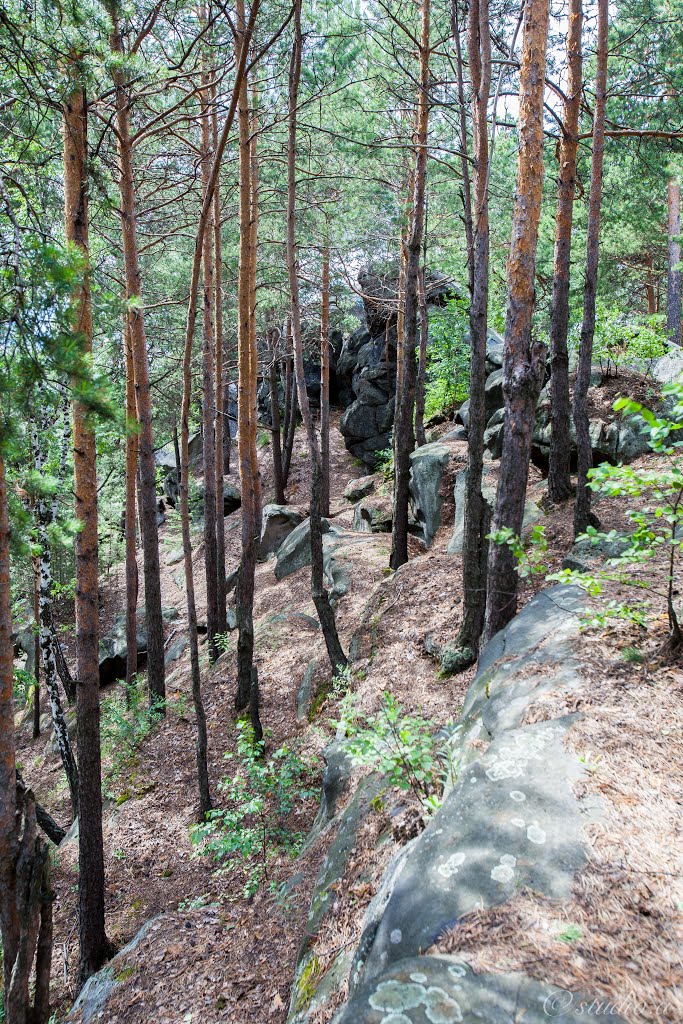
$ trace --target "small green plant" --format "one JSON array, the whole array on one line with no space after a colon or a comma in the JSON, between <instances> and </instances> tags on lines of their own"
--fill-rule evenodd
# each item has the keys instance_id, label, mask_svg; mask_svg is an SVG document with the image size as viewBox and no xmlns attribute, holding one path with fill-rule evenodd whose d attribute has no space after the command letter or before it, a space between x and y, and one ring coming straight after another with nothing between
<instances>
[{"instance_id":1,"label":"small green plant","mask_svg":"<svg viewBox=\"0 0 683 1024\"><path fill-rule=\"evenodd\" d=\"M231 871L240 865L247 873L242 894L247 898L257 891L263 879L268 880L268 862L278 852L296 853L304 837L300 832L290 830L287 820L291 813L311 798L317 790L312 785L313 763L286 746L279 747L270 757L265 757L265 740L255 743L251 724L239 721L237 745L238 769L233 775L222 780L217 787L227 798L227 806L209 811L206 821L191 828L191 840L198 853L209 855L220 864L220 871Z\"/></svg>"},{"instance_id":2,"label":"small green plant","mask_svg":"<svg viewBox=\"0 0 683 1024\"><path fill-rule=\"evenodd\" d=\"M339 723L348 734L346 749L356 764L372 768L386 776L390 784L404 791L411 791L428 814L440 807L444 784L456 781L458 767L453 761L448 743L436 738L434 724L419 716L405 714L400 704L390 693L385 692L380 711L360 726L357 714L350 703Z\"/></svg>"},{"instance_id":3,"label":"small green plant","mask_svg":"<svg viewBox=\"0 0 683 1024\"><path fill-rule=\"evenodd\" d=\"M603 627L609 619L626 619L646 627L652 596L665 602L671 645L677 648L683 641L676 601L676 578L680 573L681 554L683 550L683 437L683 382L675 382L663 388L663 394L673 400L668 416L659 416L632 399L622 397L615 402L614 409L640 421L650 447L661 459L660 465L640 467L604 464L590 471L590 487L603 496L643 500L642 507L629 509L626 514L632 526L631 532L622 538L625 542L618 556L608 559L605 568L591 573L563 570L547 578L580 584L592 596L602 596L605 583L614 582L640 594L648 595L647 599L603 602L590 624ZM663 590L655 573L635 573L633 567L649 563L659 552L666 554L666 571ZM584 536L595 545L620 539L616 532L602 533L590 526Z\"/></svg>"},{"instance_id":4,"label":"small green plant","mask_svg":"<svg viewBox=\"0 0 683 1024\"><path fill-rule=\"evenodd\" d=\"M112 787L129 775L135 764L138 747L149 734L162 715L159 706L150 706L141 679L136 675L128 687L120 688L102 701L101 730L103 758L109 763L104 773L103 784L106 795L113 796Z\"/></svg>"},{"instance_id":5,"label":"small green plant","mask_svg":"<svg viewBox=\"0 0 683 1024\"><path fill-rule=\"evenodd\" d=\"M377 452L375 456L376 460L376 468L378 472L381 472L385 480L389 481L393 480L394 474L394 454L393 447L391 446L386 449Z\"/></svg>"},{"instance_id":6,"label":"small green plant","mask_svg":"<svg viewBox=\"0 0 683 1024\"><path fill-rule=\"evenodd\" d=\"M488 539L499 545L505 545L510 548L517 564L517 573L522 579L546 571L545 557L547 550L547 542L542 524L535 524L528 538L524 540L514 533L512 529L506 527L488 534Z\"/></svg>"},{"instance_id":7,"label":"small green plant","mask_svg":"<svg viewBox=\"0 0 683 1024\"><path fill-rule=\"evenodd\" d=\"M222 654L229 654L233 653L235 649L234 636L233 632L228 631L224 633L217 633L215 636L215 645Z\"/></svg>"},{"instance_id":8,"label":"small green plant","mask_svg":"<svg viewBox=\"0 0 683 1024\"><path fill-rule=\"evenodd\" d=\"M15 701L28 705L32 697L35 687L36 681L34 675L28 672L24 669L15 669L13 676L13 694Z\"/></svg>"}]
</instances>

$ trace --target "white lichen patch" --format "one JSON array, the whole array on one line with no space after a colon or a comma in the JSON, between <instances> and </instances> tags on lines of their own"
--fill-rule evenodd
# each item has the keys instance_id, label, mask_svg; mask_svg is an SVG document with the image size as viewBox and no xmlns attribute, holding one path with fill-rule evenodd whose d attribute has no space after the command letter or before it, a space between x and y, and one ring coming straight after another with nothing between
<instances>
[{"instance_id":1,"label":"white lichen patch","mask_svg":"<svg viewBox=\"0 0 683 1024\"><path fill-rule=\"evenodd\" d=\"M413 1024L409 1017L402 1013L392 1013L382 1018L381 1024Z\"/></svg>"},{"instance_id":2,"label":"white lichen patch","mask_svg":"<svg viewBox=\"0 0 683 1024\"><path fill-rule=\"evenodd\" d=\"M426 990L423 985L412 983L402 983L394 979L379 983L374 993L370 996L368 1001L372 1009L385 1012L393 1012L397 1013L417 1007L424 1001Z\"/></svg>"},{"instance_id":3,"label":"white lichen patch","mask_svg":"<svg viewBox=\"0 0 683 1024\"><path fill-rule=\"evenodd\" d=\"M459 869L465 861L465 855L462 851L452 854L442 863L436 869L439 875L443 878L447 879L458 873Z\"/></svg>"},{"instance_id":4,"label":"white lichen patch","mask_svg":"<svg viewBox=\"0 0 683 1024\"><path fill-rule=\"evenodd\" d=\"M515 818L511 819L511 824L518 828L525 828L526 824L524 819L515 817Z\"/></svg>"},{"instance_id":5,"label":"white lichen patch","mask_svg":"<svg viewBox=\"0 0 683 1024\"><path fill-rule=\"evenodd\" d=\"M460 964L453 964L448 967L448 973L452 976L458 978L462 978L466 976L467 970L464 965Z\"/></svg>"},{"instance_id":6,"label":"white lichen patch","mask_svg":"<svg viewBox=\"0 0 683 1024\"><path fill-rule=\"evenodd\" d=\"M410 977L411 980L416 983L422 984L426 983L428 979L426 975L420 972L411 972Z\"/></svg>"},{"instance_id":7,"label":"white lichen patch","mask_svg":"<svg viewBox=\"0 0 683 1024\"><path fill-rule=\"evenodd\" d=\"M496 881L502 884L509 884L514 878L514 868L516 864L516 859L513 855L505 854L500 857L499 864L495 866L491 871L491 878Z\"/></svg>"},{"instance_id":8,"label":"white lichen patch","mask_svg":"<svg viewBox=\"0 0 683 1024\"><path fill-rule=\"evenodd\" d=\"M527 837L529 841L540 845L546 842L546 832L536 824L532 824L527 829Z\"/></svg>"},{"instance_id":9,"label":"white lichen patch","mask_svg":"<svg viewBox=\"0 0 683 1024\"><path fill-rule=\"evenodd\" d=\"M425 1015L432 1024L452 1024L463 1021L462 1013L459 1004L449 996L445 990L436 986L430 986L426 992L425 1005Z\"/></svg>"},{"instance_id":10,"label":"white lichen patch","mask_svg":"<svg viewBox=\"0 0 683 1024\"><path fill-rule=\"evenodd\" d=\"M396 928L391 931L390 936L390 942L393 944L399 944L402 940L402 933L401 929Z\"/></svg>"},{"instance_id":11,"label":"white lichen patch","mask_svg":"<svg viewBox=\"0 0 683 1024\"><path fill-rule=\"evenodd\" d=\"M516 802L523 802L526 800L526 796L524 792L518 790L514 790L509 793L511 799Z\"/></svg>"},{"instance_id":12,"label":"white lichen patch","mask_svg":"<svg viewBox=\"0 0 683 1024\"><path fill-rule=\"evenodd\" d=\"M486 771L487 777L494 782L519 777L525 774L531 761L542 761L546 755L546 749L553 741L557 735L562 735L564 731L561 727L550 727L540 731L530 732L524 731L513 734L497 751L489 756L490 766Z\"/></svg>"}]
</instances>

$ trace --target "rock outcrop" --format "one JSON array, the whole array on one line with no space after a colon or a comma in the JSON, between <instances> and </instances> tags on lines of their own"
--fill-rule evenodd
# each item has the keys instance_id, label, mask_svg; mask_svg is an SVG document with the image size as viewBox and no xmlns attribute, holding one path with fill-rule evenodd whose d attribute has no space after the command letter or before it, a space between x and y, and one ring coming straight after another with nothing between
<instances>
[{"instance_id":1,"label":"rock outcrop","mask_svg":"<svg viewBox=\"0 0 683 1024\"><path fill-rule=\"evenodd\" d=\"M543 696L581 690L582 682L572 642L577 636L585 595L577 587L555 586L536 595L482 653L459 720L446 735L451 763L459 764L458 777L447 786L441 808L431 817L424 831L401 848L387 868L377 894L365 913L361 936L353 953L344 947L326 967L314 962L315 948L309 938L301 949L288 1021L303 1024L346 983L349 999L334 1018L335 1024L423 1024L481 1020L505 1024L523 1017L536 1024L559 1014L569 1020L579 1020L590 994L559 989L548 980L518 973L475 974L465 957L439 952L439 942L467 913L507 904L523 889L558 902L570 898L575 876L587 863L587 842L582 831L589 811L594 820L597 808L578 786L585 768L565 742L576 716L560 714L525 724L529 709ZM339 853L348 843L348 832L357 833L360 810L374 783L371 775L336 822ZM311 921L317 927L334 877L343 878L344 864L327 859L318 880Z\"/></svg>"},{"instance_id":2,"label":"rock outcrop","mask_svg":"<svg viewBox=\"0 0 683 1024\"><path fill-rule=\"evenodd\" d=\"M344 342L337 364L337 374L339 382L339 402L346 407L340 421L340 428L349 451L368 467L373 468L377 465L377 454L389 448L394 416L394 399L396 375L396 343L397 273L391 270L384 274L364 270L358 277L363 297L365 324L352 333ZM433 308L442 305L450 298L458 294L458 289L452 280L434 273L428 279L426 285L428 304Z\"/></svg>"}]
</instances>

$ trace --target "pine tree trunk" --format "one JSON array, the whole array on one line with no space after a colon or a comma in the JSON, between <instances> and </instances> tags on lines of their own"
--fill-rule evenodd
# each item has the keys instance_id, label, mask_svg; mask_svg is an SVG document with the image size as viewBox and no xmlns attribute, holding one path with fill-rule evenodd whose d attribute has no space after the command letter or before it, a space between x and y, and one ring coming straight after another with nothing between
<instances>
[{"instance_id":1,"label":"pine tree trunk","mask_svg":"<svg viewBox=\"0 0 683 1024\"><path fill-rule=\"evenodd\" d=\"M131 142L129 96L123 72L117 68L113 73L116 96L119 172L123 246L126 286L134 370L137 416L140 428L139 447L140 509L144 568L145 614L147 638L147 674L150 703L165 715L165 681L164 646L157 519L156 476L149 370L142 298L137 229L132 146ZM111 4L111 12L114 28L110 46L115 53L124 53L115 4Z\"/></svg>"},{"instance_id":2,"label":"pine tree trunk","mask_svg":"<svg viewBox=\"0 0 683 1024\"><path fill-rule=\"evenodd\" d=\"M394 485L392 542L390 566L395 570L408 561L408 535L410 456L414 447L413 415L415 402L417 325L418 313L418 281L424 221L428 137L430 37L430 0L422 0L421 12L420 63L420 75L414 143L415 147L414 178L412 197L412 215L406 256L403 310L403 338L399 346L394 424Z\"/></svg>"},{"instance_id":3,"label":"pine tree trunk","mask_svg":"<svg viewBox=\"0 0 683 1024\"><path fill-rule=\"evenodd\" d=\"M415 435L417 447L427 444L424 426L425 402L426 370L429 325L428 320L428 312L425 285L424 268L420 268L418 286L418 298L420 321L420 333L416 385L415 410Z\"/></svg>"},{"instance_id":4,"label":"pine tree trunk","mask_svg":"<svg viewBox=\"0 0 683 1024\"><path fill-rule=\"evenodd\" d=\"M201 691L201 680L199 658L197 618L194 582L193 557L190 528L189 499L189 478L190 470L189 447L189 419L192 384L191 364L192 360L192 341L186 334L182 365L183 383L180 442L180 511L185 577L192 692L196 723L196 757L200 814L200 821L212 807L208 773L207 749L208 745L205 713Z\"/></svg>"},{"instance_id":5,"label":"pine tree trunk","mask_svg":"<svg viewBox=\"0 0 683 1024\"><path fill-rule=\"evenodd\" d=\"M582 0L571 0L567 40L568 79L563 114L564 131L559 144L559 168L554 257L553 293L550 332L551 370L551 421L552 425L548 483L549 496L553 502L562 502L571 496L570 458L571 449L570 430L571 408L569 390L569 364L567 342L569 318L569 296L573 211L577 165L578 135L582 82Z\"/></svg>"},{"instance_id":6,"label":"pine tree trunk","mask_svg":"<svg viewBox=\"0 0 683 1024\"><path fill-rule=\"evenodd\" d=\"M239 149L240 237L238 277L238 444L240 475L242 528L241 532L242 550L236 596L236 607L238 623L236 709L240 710L258 703L258 687L253 687L254 649L253 609L258 507L257 482L258 466L254 461L256 426L254 418L257 362L251 303L253 295L254 229L252 223L253 210L251 173L252 161L248 99L248 84L245 77L241 84L238 105ZM237 0L237 20L236 58L243 55L246 44L244 31L245 19L243 0Z\"/></svg>"},{"instance_id":7,"label":"pine tree trunk","mask_svg":"<svg viewBox=\"0 0 683 1024\"><path fill-rule=\"evenodd\" d=\"M461 157L463 216L467 248L468 278L470 297L474 290L474 234L472 210L472 195L470 173L470 165L468 157L467 121L467 110L465 98L463 64L458 13L458 0L451 0L451 35L455 43L456 57L456 67L459 113L459 126Z\"/></svg>"},{"instance_id":8,"label":"pine tree trunk","mask_svg":"<svg viewBox=\"0 0 683 1024\"><path fill-rule=\"evenodd\" d=\"M545 364L545 347L532 339L532 321L535 299L535 268L543 179L543 100L550 0L528 0L524 15L523 50L521 59L518 170L510 252L508 260L508 300L506 320L503 387L505 402L504 434L493 531L509 528L517 535L521 535L527 486L535 409L543 380ZM509 622L516 612L518 576L509 545L492 544L489 552L485 636L488 640Z\"/></svg>"},{"instance_id":9,"label":"pine tree trunk","mask_svg":"<svg viewBox=\"0 0 683 1024\"><path fill-rule=\"evenodd\" d=\"M283 431L284 448L283 453L283 488L286 488L290 471L296 423L297 409L297 390L294 375L294 365L291 329L291 317L288 317L285 333L285 421Z\"/></svg>"},{"instance_id":10,"label":"pine tree trunk","mask_svg":"<svg viewBox=\"0 0 683 1024\"><path fill-rule=\"evenodd\" d=\"M229 421L225 414L227 395L224 364L222 258L222 244L220 190L217 186L214 191L213 220L214 268L215 299L214 303L215 345L215 372L216 382L215 413L216 537L217 576L216 580L218 612L217 631L221 634L227 633L227 602L225 560L224 478L226 470L225 453L227 432L228 456L227 469L229 473L229 454L230 432ZM218 137L215 86L213 90L211 117L213 151L217 149Z\"/></svg>"},{"instance_id":11,"label":"pine tree trunk","mask_svg":"<svg viewBox=\"0 0 683 1024\"><path fill-rule=\"evenodd\" d=\"M216 441L216 405L214 363L215 352L213 311L214 287L213 248L213 216L211 215L204 232L202 261L203 271L203 333L202 356L202 440L204 492L204 554L207 606L207 644L210 662L215 662L219 653L215 640L219 627L217 528L219 522L223 526L223 506L221 493L220 517L217 506ZM201 137L202 143L201 166L203 202L206 202L209 185L212 159L210 114L209 73L205 69L202 73L201 108ZM205 23L206 17L204 6L200 4L200 21Z\"/></svg>"},{"instance_id":12,"label":"pine tree trunk","mask_svg":"<svg viewBox=\"0 0 683 1024\"><path fill-rule=\"evenodd\" d=\"M83 984L107 959L109 948L105 930L105 884L102 819L99 678L98 530L96 439L88 421L86 408L74 401L73 414L73 438L75 513L80 529L76 537L76 584L75 607L77 671L78 801L79 831L79 984ZM82 253L86 270L82 282L72 297L74 335L85 356L92 355L92 319L89 275L87 105L84 88L76 81L63 107L65 236ZM73 71L76 77L79 72L74 59Z\"/></svg>"},{"instance_id":13,"label":"pine tree trunk","mask_svg":"<svg viewBox=\"0 0 683 1024\"><path fill-rule=\"evenodd\" d=\"M138 668L137 651L137 626L136 622L139 580L138 575L136 533L136 486L138 459L138 441L132 344L127 315L124 327L124 336L126 371L126 411L127 425L125 459L125 567L126 589L126 645L127 649L125 682L127 693L132 684Z\"/></svg>"},{"instance_id":14,"label":"pine tree trunk","mask_svg":"<svg viewBox=\"0 0 683 1024\"><path fill-rule=\"evenodd\" d=\"M591 492L588 486L588 473L592 465L592 453L587 406L587 396L590 380L595 323L599 254L599 247L605 131L608 47L608 0L598 0L598 31L596 81L593 128L593 146L587 232L587 253L579 359L574 389L573 411L577 450L577 481L574 526L575 537L581 534L595 519L591 512Z\"/></svg>"},{"instance_id":15,"label":"pine tree trunk","mask_svg":"<svg viewBox=\"0 0 683 1024\"><path fill-rule=\"evenodd\" d=\"M287 203L287 262L291 307L291 325L294 355L294 372L299 404L307 436L311 463L310 541L311 549L311 590L333 671L337 672L348 663L338 636L334 615L324 583L322 518L321 513L322 491L322 460L306 386L303 350L296 241L296 143L298 94L302 59L301 0L295 0L294 25L294 45L292 49L289 76L289 111L287 177L288 182Z\"/></svg>"},{"instance_id":16,"label":"pine tree trunk","mask_svg":"<svg viewBox=\"0 0 683 1024\"><path fill-rule=\"evenodd\" d=\"M491 86L491 47L488 0L472 0L469 9L468 32L468 51L472 89L474 211L472 264L473 276L470 310L470 411L463 545L463 619L458 638L463 667L475 660L479 642L484 626L486 602L486 569L488 546L487 538L490 510L482 494L484 435L486 424L486 405L485 398L488 291L489 283L489 211L488 192L490 152L487 115Z\"/></svg>"},{"instance_id":17,"label":"pine tree trunk","mask_svg":"<svg viewBox=\"0 0 683 1024\"><path fill-rule=\"evenodd\" d=\"M278 333L277 328L270 331L269 360L269 389L271 409L271 443L273 463L273 477L276 503L282 505L286 503L283 481L283 475L280 414L278 385L276 337Z\"/></svg>"},{"instance_id":18,"label":"pine tree trunk","mask_svg":"<svg viewBox=\"0 0 683 1024\"><path fill-rule=\"evenodd\" d=\"M329 245L329 237L326 237L323 247L321 273L321 377L320 436L321 458L321 514L327 517L330 513L330 345L329 340L330 296Z\"/></svg>"},{"instance_id":19,"label":"pine tree trunk","mask_svg":"<svg viewBox=\"0 0 683 1024\"><path fill-rule=\"evenodd\" d=\"M47 844L37 837L35 803L32 793L16 786L16 767L13 692L13 660L10 567L10 532L4 458L0 450L0 937L2 942L4 1019L9 1024L47 1024L49 1016L49 990L52 949L52 895L49 879L49 856ZM30 983L35 958L34 998L31 1006Z\"/></svg>"},{"instance_id":20,"label":"pine tree trunk","mask_svg":"<svg viewBox=\"0 0 683 1024\"><path fill-rule=\"evenodd\" d=\"M33 739L40 737L40 665L41 661L39 637L39 604L40 600L39 587L39 559L34 556L32 559L33 575L34 651L34 681L33 702Z\"/></svg>"},{"instance_id":21,"label":"pine tree trunk","mask_svg":"<svg viewBox=\"0 0 683 1024\"><path fill-rule=\"evenodd\" d=\"M680 268L681 258L681 246L680 242L681 228L680 197L680 185L676 180L670 180L668 186L668 269L667 282L668 286L667 299L667 333L672 343L678 346L682 343L681 329L682 325L683 275Z\"/></svg>"}]
</instances>

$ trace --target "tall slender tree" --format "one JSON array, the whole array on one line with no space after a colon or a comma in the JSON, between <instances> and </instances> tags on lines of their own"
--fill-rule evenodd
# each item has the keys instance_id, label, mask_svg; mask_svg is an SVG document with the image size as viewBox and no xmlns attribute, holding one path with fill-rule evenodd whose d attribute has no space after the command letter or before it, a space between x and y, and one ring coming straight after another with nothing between
<instances>
[{"instance_id":1,"label":"tall slender tree","mask_svg":"<svg viewBox=\"0 0 683 1024\"><path fill-rule=\"evenodd\" d=\"M126 292L133 359L137 416L139 424L139 472L140 512L144 566L145 614L147 638L147 673L150 701L164 714L165 689L164 647L156 492L156 471L149 372L138 242L133 154L130 125L130 90L127 85L123 61L125 57L119 19L119 0L107 0L107 8L112 22L111 49L117 56L112 73L115 91L120 200Z\"/></svg>"},{"instance_id":2,"label":"tall slender tree","mask_svg":"<svg viewBox=\"0 0 683 1024\"><path fill-rule=\"evenodd\" d=\"M202 260L203 276L202 316L203 332L202 355L202 439L204 498L204 557L207 603L207 641L210 661L215 661L219 653L215 637L219 631L219 621L217 527L219 522L223 525L223 509L222 502L219 516L217 501L216 446L215 348L214 325L214 243L213 216L215 205L211 202L208 221L204 231ZM202 57L202 86L200 97L202 197L206 204L211 174L212 154L211 131L211 77L207 63L208 57L205 52ZM203 3L199 6L200 23L206 23L206 10Z\"/></svg>"},{"instance_id":3,"label":"tall slender tree","mask_svg":"<svg viewBox=\"0 0 683 1024\"><path fill-rule=\"evenodd\" d=\"M79 855L79 980L81 984L101 967L110 950L105 930L105 883L102 818L99 682L98 529L96 438L85 407L77 398L73 404L73 437L75 510L80 529L76 539L76 583L75 604L77 672L78 678L77 699ZM86 360L92 356L92 317L89 269L88 168L88 110L79 57L73 53L70 62L72 85L63 107L65 234L68 241L77 247L83 259L83 277L72 299L74 335Z\"/></svg>"},{"instance_id":4,"label":"tall slender tree","mask_svg":"<svg viewBox=\"0 0 683 1024\"><path fill-rule=\"evenodd\" d=\"M680 239L681 231L680 186L677 180L671 179L668 185L668 228L667 291L667 333L671 342L679 347L683 343L682 334L683 276L681 269L681 246Z\"/></svg>"},{"instance_id":5,"label":"tall slender tree","mask_svg":"<svg viewBox=\"0 0 683 1024\"><path fill-rule=\"evenodd\" d=\"M485 392L488 294L489 282L489 156L488 109L491 87L491 45L488 0L471 0L468 15L468 52L472 98L473 154L473 194L472 287L470 309L470 413L463 549L463 619L458 638L463 666L474 661L484 625L486 597L486 581L487 537L490 518L490 509L482 494L484 439L486 420Z\"/></svg>"},{"instance_id":6,"label":"tall slender tree","mask_svg":"<svg viewBox=\"0 0 683 1024\"><path fill-rule=\"evenodd\" d=\"M294 369L299 405L306 432L311 462L310 541L311 551L311 590L332 667L335 672L347 665L347 659L341 646L328 593L324 585L322 517L323 477L322 457L306 387L301 319L296 232L297 223L296 198L297 117L303 44L301 26L301 0L295 0L294 23L294 43L290 59L287 179L287 265L290 294L290 316L294 353Z\"/></svg>"},{"instance_id":7,"label":"tall slender tree","mask_svg":"<svg viewBox=\"0 0 683 1024\"><path fill-rule=\"evenodd\" d=\"M512 234L507 270L508 298L506 318L503 381L505 408L503 444L493 526L494 533L506 529L521 535L528 477L535 408L544 377L545 347L532 337L532 319L534 310L536 257L543 179L543 133L544 89L550 0L528 0L524 15L521 65L517 186L513 215ZM490 638L510 621L516 612L518 579L511 548L506 544L492 544L489 551L485 637Z\"/></svg>"},{"instance_id":8,"label":"tall slender tree","mask_svg":"<svg viewBox=\"0 0 683 1024\"><path fill-rule=\"evenodd\" d=\"M603 170L605 138L605 121L607 89L608 43L608 0L598 0L598 28L594 114L593 119L593 143L587 233L586 266L579 357L574 390L573 409L577 449L577 481L574 526L575 535L582 533L595 519L591 511L591 491L588 485L588 473L592 465L592 453L587 406L587 396L590 380L596 313Z\"/></svg>"},{"instance_id":9,"label":"tall slender tree","mask_svg":"<svg viewBox=\"0 0 683 1024\"><path fill-rule=\"evenodd\" d=\"M571 409L569 389L569 362L567 341L569 320L569 296L572 230L577 167L578 133L582 84L582 52L581 48L583 15L582 0L570 0L567 40L568 79L564 101L562 133L559 145L559 167L554 258L553 291L550 330L551 372L551 438L548 481L549 496L553 502L562 502L571 495L570 459L571 446L570 433Z\"/></svg>"},{"instance_id":10,"label":"tall slender tree","mask_svg":"<svg viewBox=\"0 0 683 1024\"><path fill-rule=\"evenodd\" d=\"M414 168L411 219L406 254L403 306L403 338L399 340L396 396L394 422L394 512L390 566L395 570L408 561L408 533L410 457L415 441L413 424L416 378L416 360L415 355L419 306L418 285L421 249L423 236L428 146L430 37L430 0L422 0L419 54L420 67L414 139Z\"/></svg>"}]
</instances>

